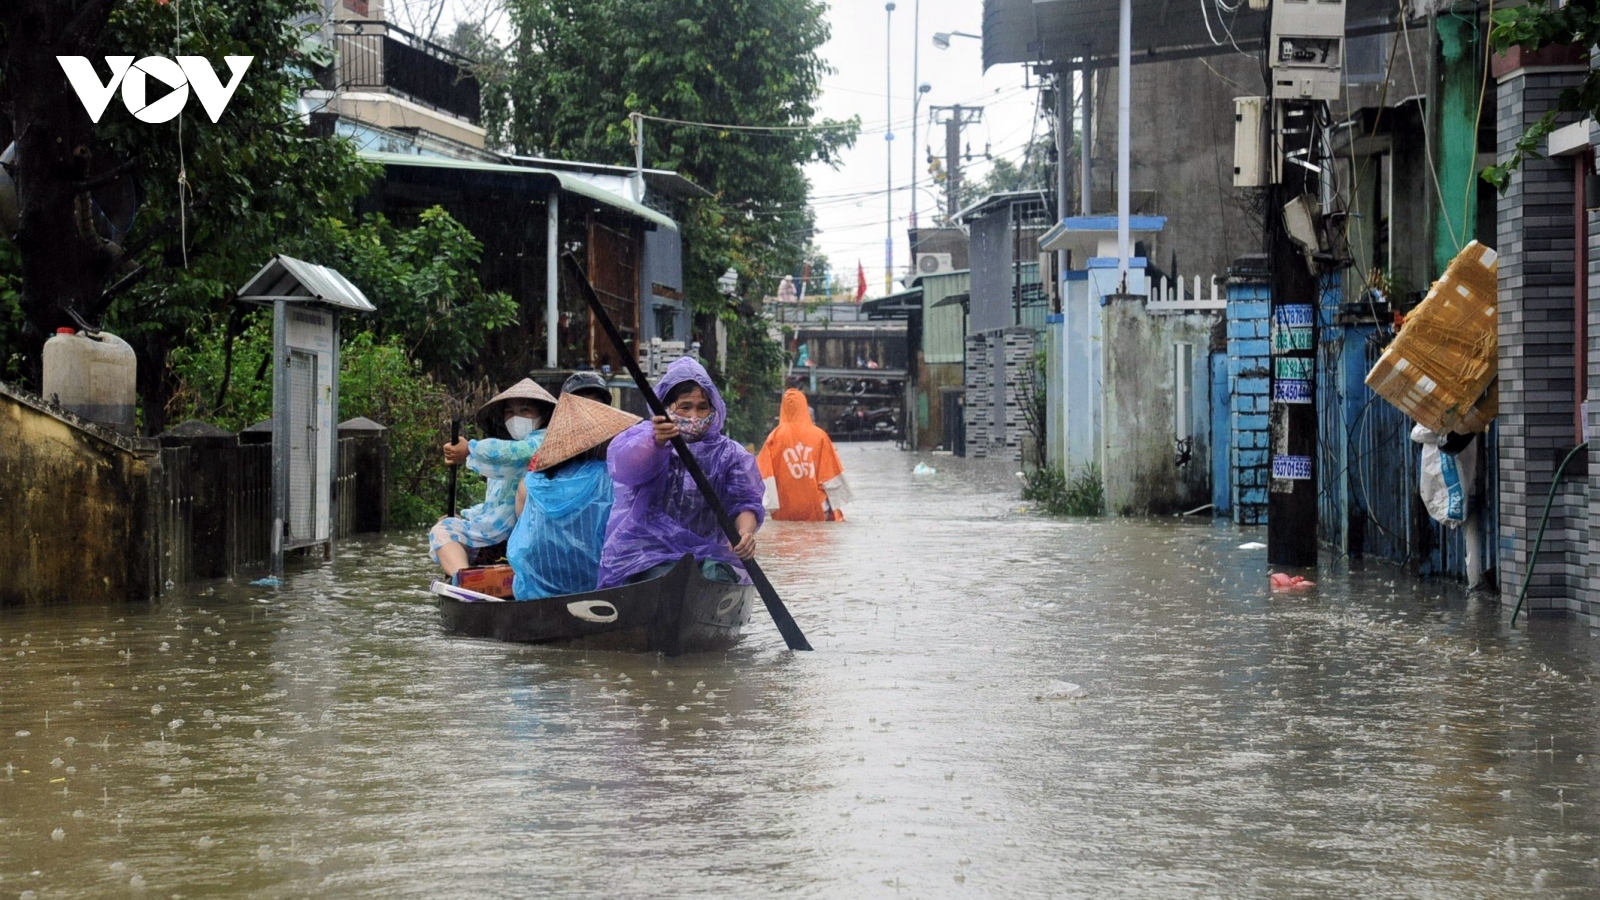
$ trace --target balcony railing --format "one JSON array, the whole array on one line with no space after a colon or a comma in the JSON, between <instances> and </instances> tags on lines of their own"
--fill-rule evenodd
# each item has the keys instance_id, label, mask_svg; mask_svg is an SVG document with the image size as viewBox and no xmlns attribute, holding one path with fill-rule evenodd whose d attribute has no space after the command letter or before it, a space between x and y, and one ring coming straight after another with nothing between
<instances>
[{"instance_id":1,"label":"balcony railing","mask_svg":"<svg viewBox=\"0 0 1600 900\"><path fill-rule=\"evenodd\" d=\"M324 85L333 90L380 90L402 96L424 105L477 124L481 115L479 83L469 70L470 59L385 22L360 20L338 22L333 44L338 57L333 72L333 83Z\"/></svg>"}]
</instances>

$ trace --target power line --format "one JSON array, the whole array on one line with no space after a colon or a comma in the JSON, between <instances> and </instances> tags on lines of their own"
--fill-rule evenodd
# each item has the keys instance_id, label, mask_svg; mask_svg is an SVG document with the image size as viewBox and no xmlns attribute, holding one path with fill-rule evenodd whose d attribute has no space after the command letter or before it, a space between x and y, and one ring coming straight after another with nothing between
<instances>
[{"instance_id":1,"label":"power line","mask_svg":"<svg viewBox=\"0 0 1600 900\"><path fill-rule=\"evenodd\" d=\"M636 115L645 120L677 125L717 130L755 132L801 132L834 131L857 127L857 123L851 122L816 125L781 125L765 126L724 124L694 121L646 115L641 113Z\"/></svg>"}]
</instances>

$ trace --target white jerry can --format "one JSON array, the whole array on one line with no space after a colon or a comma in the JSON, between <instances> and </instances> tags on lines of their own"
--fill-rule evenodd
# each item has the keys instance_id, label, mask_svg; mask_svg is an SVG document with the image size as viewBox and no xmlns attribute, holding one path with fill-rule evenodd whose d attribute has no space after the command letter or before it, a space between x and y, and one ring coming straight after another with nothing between
<instances>
[{"instance_id":1,"label":"white jerry can","mask_svg":"<svg viewBox=\"0 0 1600 900\"><path fill-rule=\"evenodd\" d=\"M135 434L136 382L136 356L132 348L120 338L103 331L93 336L76 333L71 328L62 328L46 342L43 353L43 397L78 415L127 435Z\"/></svg>"}]
</instances>

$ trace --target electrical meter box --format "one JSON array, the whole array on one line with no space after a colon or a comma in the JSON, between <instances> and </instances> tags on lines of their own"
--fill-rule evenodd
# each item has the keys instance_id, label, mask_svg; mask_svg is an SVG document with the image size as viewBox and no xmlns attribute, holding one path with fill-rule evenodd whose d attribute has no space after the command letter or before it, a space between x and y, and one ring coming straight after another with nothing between
<instances>
[{"instance_id":1,"label":"electrical meter box","mask_svg":"<svg viewBox=\"0 0 1600 900\"><path fill-rule=\"evenodd\" d=\"M273 305L273 498L272 565L274 577L282 574L285 551L321 546L327 559L332 559L336 496L333 488L338 474L338 431L339 315L346 311L368 313L376 310L362 292L335 270L279 254L266 264L239 292L240 301Z\"/></svg>"},{"instance_id":2,"label":"electrical meter box","mask_svg":"<svg viewBox=\"0 0 1600 900\"><path fill-rule=\"evenodd\" d=\"M1235 116L1233 186L1238 187L1262 187L1268 184L1265 160L1266 133L1263 120L1267 97L1234 97Z\"/></svg>"},{"instance_id":3,"label":"electrical meter box","mask_svg":"<svg viewBox=\"0 0 1600 900\"><path fill-rule=\"evenodd\" d=\"M1279 0L1272 5L1269 60L1272 70L1272 95L1274 99L1299 100L1334 100L1339 98L1343 60L1346 8L1343 0Z\"/></svg>"}]
</instances>

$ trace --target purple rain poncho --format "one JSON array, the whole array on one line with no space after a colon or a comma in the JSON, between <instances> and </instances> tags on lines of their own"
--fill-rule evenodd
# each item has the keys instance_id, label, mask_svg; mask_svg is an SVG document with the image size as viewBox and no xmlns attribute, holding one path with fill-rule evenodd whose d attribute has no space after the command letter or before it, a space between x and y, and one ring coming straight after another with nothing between
<instances>
[{"instance_id":1,"label":"purple rain poncho","mask_svg":"<svg viewBox=\"0 0 1600 900\"><path fill-rule=\"evenodd\" d=\"M700 560L713 559L732 565L746 584L749 580L704 498L670 444L664 447L655 444L652 421L647 420L625 430L612 441L606 458L616 493L600 562L599 589L621 584L631 576L690 553ZM756 514L758 522L764 520L763 483L755 458L739 444L721 433L727 417L724 402L704 367L687 357L674 361L654 389L663 402L673 386L691 380L703 388L712 406L712 421L705 438L687 445L732 518L747 510Z\"/></svg>"}]
</instances>

